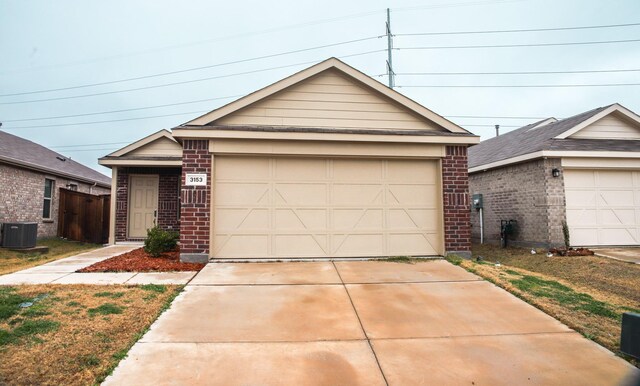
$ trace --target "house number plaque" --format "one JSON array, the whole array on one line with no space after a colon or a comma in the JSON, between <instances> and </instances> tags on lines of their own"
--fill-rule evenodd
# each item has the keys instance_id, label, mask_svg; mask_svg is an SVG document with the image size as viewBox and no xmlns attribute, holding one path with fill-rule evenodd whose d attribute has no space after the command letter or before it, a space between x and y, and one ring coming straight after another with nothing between
<instances>
[{"instance_id":1,"label":"house number plaque","mask_svg":"<svg viewBox=\"0 0 640 386\"><path fill-rule=\"evenodd\" d=\"M186 186L206 186L207 182L207 175L205 174L186 174Z\"/></svg>"}]
</instances>

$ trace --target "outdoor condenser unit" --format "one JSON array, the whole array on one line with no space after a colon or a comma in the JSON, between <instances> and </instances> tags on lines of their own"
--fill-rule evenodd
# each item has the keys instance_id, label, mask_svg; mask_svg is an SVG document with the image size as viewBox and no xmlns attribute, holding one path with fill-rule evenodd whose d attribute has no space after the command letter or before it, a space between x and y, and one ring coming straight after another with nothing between
<instances>
[{"instance_id":1,"label":"outdoor condenser unit","mask_svg":"<svg viewBox=\"0 0 640 386\"><path fill-rule=\"evenodd\" d=\"M5 248L32 248L36 246L37 234L37 223L31 222L18 222L14 223L6 223L2 224L1 246Z\"/></svg>"}]
</instances>

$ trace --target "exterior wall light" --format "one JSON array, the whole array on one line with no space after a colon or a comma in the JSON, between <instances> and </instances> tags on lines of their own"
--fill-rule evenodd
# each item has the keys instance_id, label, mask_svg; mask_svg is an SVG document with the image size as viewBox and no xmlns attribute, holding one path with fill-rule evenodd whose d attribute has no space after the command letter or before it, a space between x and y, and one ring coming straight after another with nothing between
<instances>
[{"instance_id":1,"label":"exterior wall light","mask_svg":"<svg viewBox=\"0 0 640 386\"><path fill-rule=\"evenodd\" d=\"M555 179L556 178L560 176L560 170L558 168L554 168L553 170L552 168L552 175Z\"/></svg>"}]
</instances>

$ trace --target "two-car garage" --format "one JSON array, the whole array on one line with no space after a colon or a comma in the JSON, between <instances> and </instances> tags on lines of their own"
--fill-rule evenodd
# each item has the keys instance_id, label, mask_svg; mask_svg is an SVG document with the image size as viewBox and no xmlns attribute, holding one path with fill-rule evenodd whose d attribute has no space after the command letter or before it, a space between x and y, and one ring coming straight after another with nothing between
<instances>
[{"instance_id":1,"label":"two-car garage","mask_svg":"<svg viewBox=\"0 0 640 386\"><path fill-rule=\"evenodd\" d=\"M211 236L212 258L345 257L417 255L443 255L442 199L439 160L425 159L271 157L214 156L213 189L213 231Z\"/></svg>"}]
</instances>

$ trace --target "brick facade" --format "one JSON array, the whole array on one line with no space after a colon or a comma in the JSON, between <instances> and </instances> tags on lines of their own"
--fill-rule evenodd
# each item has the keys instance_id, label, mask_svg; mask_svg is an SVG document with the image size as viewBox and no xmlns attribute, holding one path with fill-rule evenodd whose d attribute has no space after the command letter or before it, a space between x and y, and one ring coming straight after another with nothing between
<instances>
[{"instance_id":1,"label":"brick facade","mask_svg":"<svg viewBox=\"0 0 640 386\"><path fill-rule=\"evenodd\" d=\"M115 241L125 241L130 240L127 233L129 192L129 182L131 174L150 174L159 176L158 207L158 213L157 218L158 224L162 229L169 230L179 231L180 226L179 217L179 188L181 172L179 168L163 168L124 167L118 168L116 198Z\"/></svg>"},{"instance_id":2,"label":"brick facade","mask_svg":"<svg viewBox=\"0 0 640 386\"><path fill-rule=\"evenodd\" d=\"M109 194L111 189L101 187L71 179L56 176L18 167L11 165L0 163L0 223L9 222L38 222L38 238L53 237L57 236L59 199L59 188L65 188L70 184L75 184L79 192L94 194ZM43 220L44 192L45 178L54 180L54 192L51 207L51 217Z\"/></svg>"},{"instance_id":3,"label":"brick facade","mask_svg":"<svg viewBox=\"0 0 640 386\"><path fill-rule=\"evenodd\" d=\"M552 177L552 169L556 168L561 169L560 159L542 159L476 173L469 176L470 192L483 194L484 208L483 213L485 242L496 243L500 241L500 220L517 220L517 233L509 240L515 245L534 247L549 247L563 245L562 224L566 219L563 175ZM478 211L474 210L471 212L472 228L472 238L477 242L480 238L480 224Z\"/></svg>"},{"instance_id":4,"label":"brick facade","mask_svg":"<svg viewBox=\"0 0 640 386\"><path fill-rule=\"evenodd\" d=\"M470 230L470 225L468 171L467 146L446 146L446 155L442 160L442 178L443 196L445 253L455 253L466 256L470 256L471 239Z\"/></svg>"},{"instance_id":5,"label":"brick facade","mask_svg":"<svg viewBox=\"0 0 640 386\"><path fill-rule=\"evenodd\" d=\"M209 140L183 140L183 154L181 200L181 220L180 237L181 259L187 261L208 260L210 233L210 226L211 178L212 156L209 152ZM186 173L201 173L207 175L207 186L185 186Z\"/></svg>"}]
</instances>

